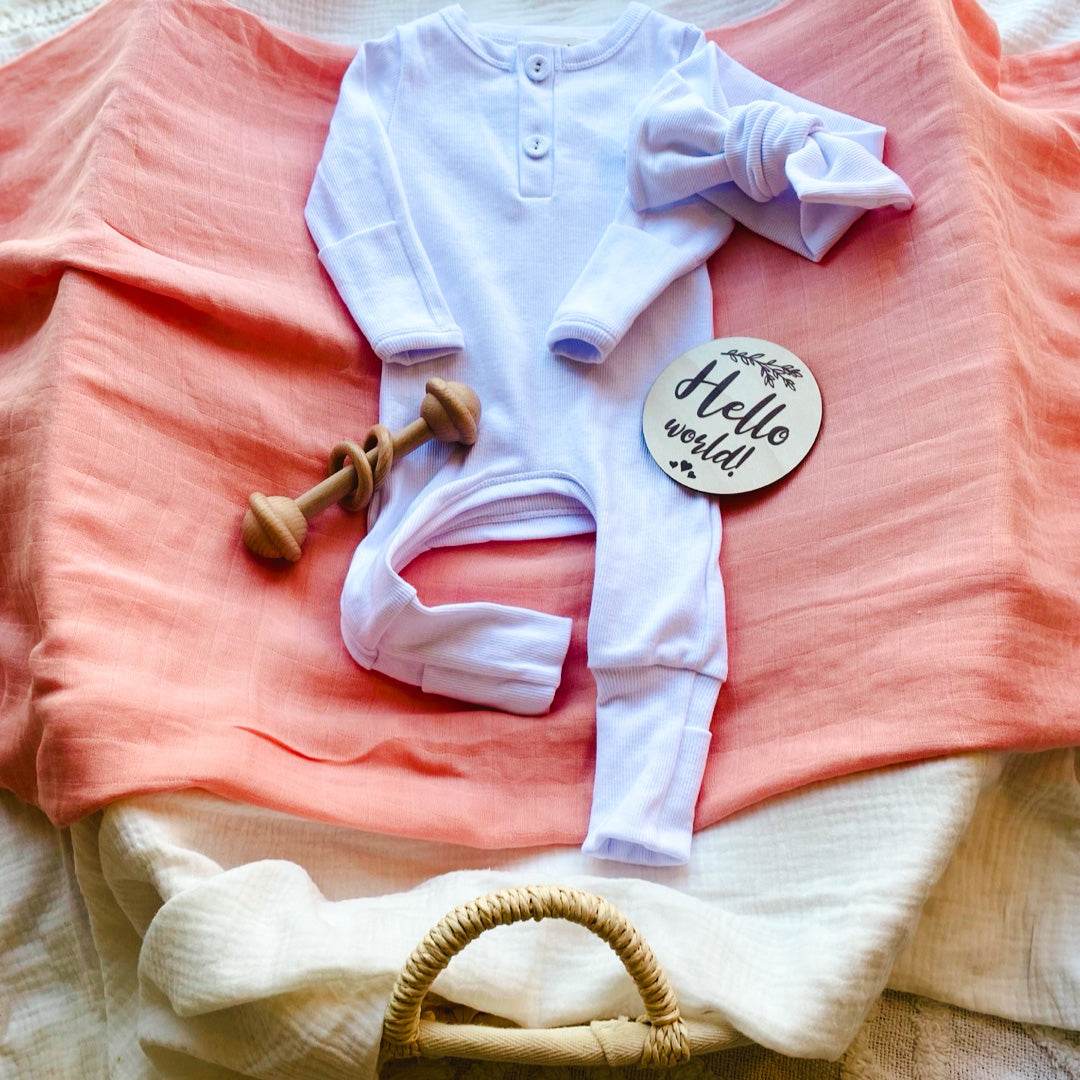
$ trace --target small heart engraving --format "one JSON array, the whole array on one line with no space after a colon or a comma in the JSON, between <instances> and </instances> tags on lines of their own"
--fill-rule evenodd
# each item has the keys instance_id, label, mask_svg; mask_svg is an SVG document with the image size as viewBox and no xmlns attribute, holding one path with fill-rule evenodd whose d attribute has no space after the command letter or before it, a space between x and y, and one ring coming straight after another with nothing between
<instances>
[{"instance_id":1,"label":"small heart engraving","mask_svg":"<svg viewBox=\"0 0 1080 1080\"><path fill-rule=\"evenodd\" d=\"M687 473L688 478L689 478L693 479L697 477L697 475L692 469Z\"/></svg>"},{"instance_id":2,"label":"small heart engraving","mask_svg":"<svg viewBox=\"0 0 1080 1080\"><path fill-rule=\"evenodd\" d=\"M683 459L680 463L680 468L683 472L687 472L691 470L691 463Z\"/></svg>"},{"instance_id":3,"label":"small heart engraving","mask_svg":"<svg viewBox=\"0 0 1080 1080\"><path fill-rule=\"evenodd\" d=\"M678 467L678 461L672 459L669 463L670 468L674 469Z\"/></svg>"}]
</instances>

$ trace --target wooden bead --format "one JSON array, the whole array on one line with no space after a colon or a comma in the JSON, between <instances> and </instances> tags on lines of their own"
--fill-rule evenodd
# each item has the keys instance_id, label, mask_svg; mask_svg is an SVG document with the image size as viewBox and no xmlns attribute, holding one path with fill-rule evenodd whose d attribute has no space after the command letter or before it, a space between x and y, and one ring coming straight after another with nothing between
<instances>
[{"instance_id":1,"label":"wooden bead","mask_svg":"<svg viewBox=\"0 0 1080 1080\"><path fill-rule=\"evenodd\" d=\"M476 393L465 384L433 378L426 383L426 394L421 404L420 417L393 435L382 425L373 425L361 446L347 440L335 446L330 458L330 475L319 484L295 499L285 496L267 496L259 492L251 494L242 525L243 542L254 554L266 558L279 558L294 562L300 558L310 519L334 502L340 502L345 509L352 511L365 507L396 461L433 438L446 443L474 444L477 438L481 407Z\"/></svg>"},{"instance_id":2,"label":"wooden bead","mask_svg":"<svg viewBox=\"0 0 1080 1080\"><path fill-rule=\"evenodd\" d=\"M243 520L242 531L244 543L253 553L265 558L284 558L294 563L300 558L302 545L308 532L308 522L294 499L286 496L267 496L257 491L250 496L249 509Z\"/></svg>"},{"instance_id":3,"label":"wooden bead","mask_svg":"<svg viewBox=\"0 0 1080 1080\"><path fill-rule=\"evenodd\" d=\"M470 446L476 442L480 412L480 402L474 391L464 384L447 382L439 378L431 378L426 385L427 393L421 405L421 416L437 439L450 443L456 442Z\"/></svg>"}]
</instances>

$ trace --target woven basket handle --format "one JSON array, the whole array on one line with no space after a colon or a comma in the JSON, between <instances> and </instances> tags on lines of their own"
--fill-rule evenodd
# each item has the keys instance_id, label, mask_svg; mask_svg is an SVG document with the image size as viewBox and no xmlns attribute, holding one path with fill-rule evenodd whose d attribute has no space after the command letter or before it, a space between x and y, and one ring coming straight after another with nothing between
<instances>
[{"instance_id":1,"label":"woven basket handle","mask_svg":"<svg viewBox=\"0 0 1080 1080\"><path fill-rule=\"evenodd\" d=\"M648 1066L674 1065L688 1059L691 1049L675 995L651 949L625 917L602 897L571 888L547 886L526 886L492 893L455 908L434 926L411 954L396 981L384 1019L384 1050L390 1058L420 1055L421 1005L435 978L465 946L491 928L532 919L560 918L579 924L603 939L616 953L636 985L645 1007L645 1019L632 1022L646 1026L640 1064Z\"/></svg>"}]
</instances>

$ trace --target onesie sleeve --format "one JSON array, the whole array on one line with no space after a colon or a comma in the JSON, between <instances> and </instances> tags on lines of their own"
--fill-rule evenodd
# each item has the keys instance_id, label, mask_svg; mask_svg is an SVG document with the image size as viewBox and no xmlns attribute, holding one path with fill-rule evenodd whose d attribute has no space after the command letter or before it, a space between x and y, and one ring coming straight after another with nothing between
<instances>
[{"instance_id":1,"label":"onesie sleeve","mask_svg":"<svg viewBox=\"0 0 1080 1080\"><path fill-rule=\"evenodd\" d=\"M702 37L695 51L665 75L635 110L626 149L627 189L622 207L554 318L546 340L553 352L583 361L601 362L637 317L667 285L705 260L729 236L735 220L816 263L866 210L888 206L908 210L914 202L906 183L882 163L885 128L801 99L752 73ZM660 244L675 248L659 258Z\"/></svg>"},{"instance_id":2,"label":"onesie sleeve","mask_svg":"<svg viewBox=\"0 0 1080 1080\"><path fill-rule=\"evenodd\" d=\"M656 210L649 208L636 210L627 194L575 284L559 306L547 331L547 345L554 353L585 363L601 363L627 332L640 313L674 281L705 261L731 235L733 218L695 195Z\"/></svg>"},{"instance_id":3,"label":"onesie sleeve","mask_svg":"<svg viewBox=\"0 0 1080 1080\"><path fill-rule=\"evenodd\" d=\"M318 248L319 258L361 331L381 360L408 365L459 351L464 347L463 333L448 309L429 258L420 241L404 192L388 133L403 76L400 39L396 31L380 39L362 44L346 72L305 209L306 224Z\"/></svg>"}]
</instances>

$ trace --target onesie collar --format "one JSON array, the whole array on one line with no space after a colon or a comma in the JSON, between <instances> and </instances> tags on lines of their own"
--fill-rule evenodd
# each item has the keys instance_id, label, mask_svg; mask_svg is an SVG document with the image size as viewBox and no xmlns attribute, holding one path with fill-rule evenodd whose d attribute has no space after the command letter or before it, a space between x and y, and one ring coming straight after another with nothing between
<instances>
[{"instance_id":1,"label":"onesie collar","mask_svg":"<svg viewBox=\"0 0 1080 1080\"><path fill-rule=\"evenodd\" d=\"M544 50L550 50L556 68L566 70L581 68L602 62L620 49L637 29L651 9L646 4L632 0L616 21L595 38L577 44L552 46L544 42ZM514 67L514 59L519 49L530 44L526 35L529 28L501 27L493 33L482 33L471 21L460 4L452 4L441 9L440 13L451 29L474 53L495 66L509 70Z\"/></svg>"}]
</instances>

